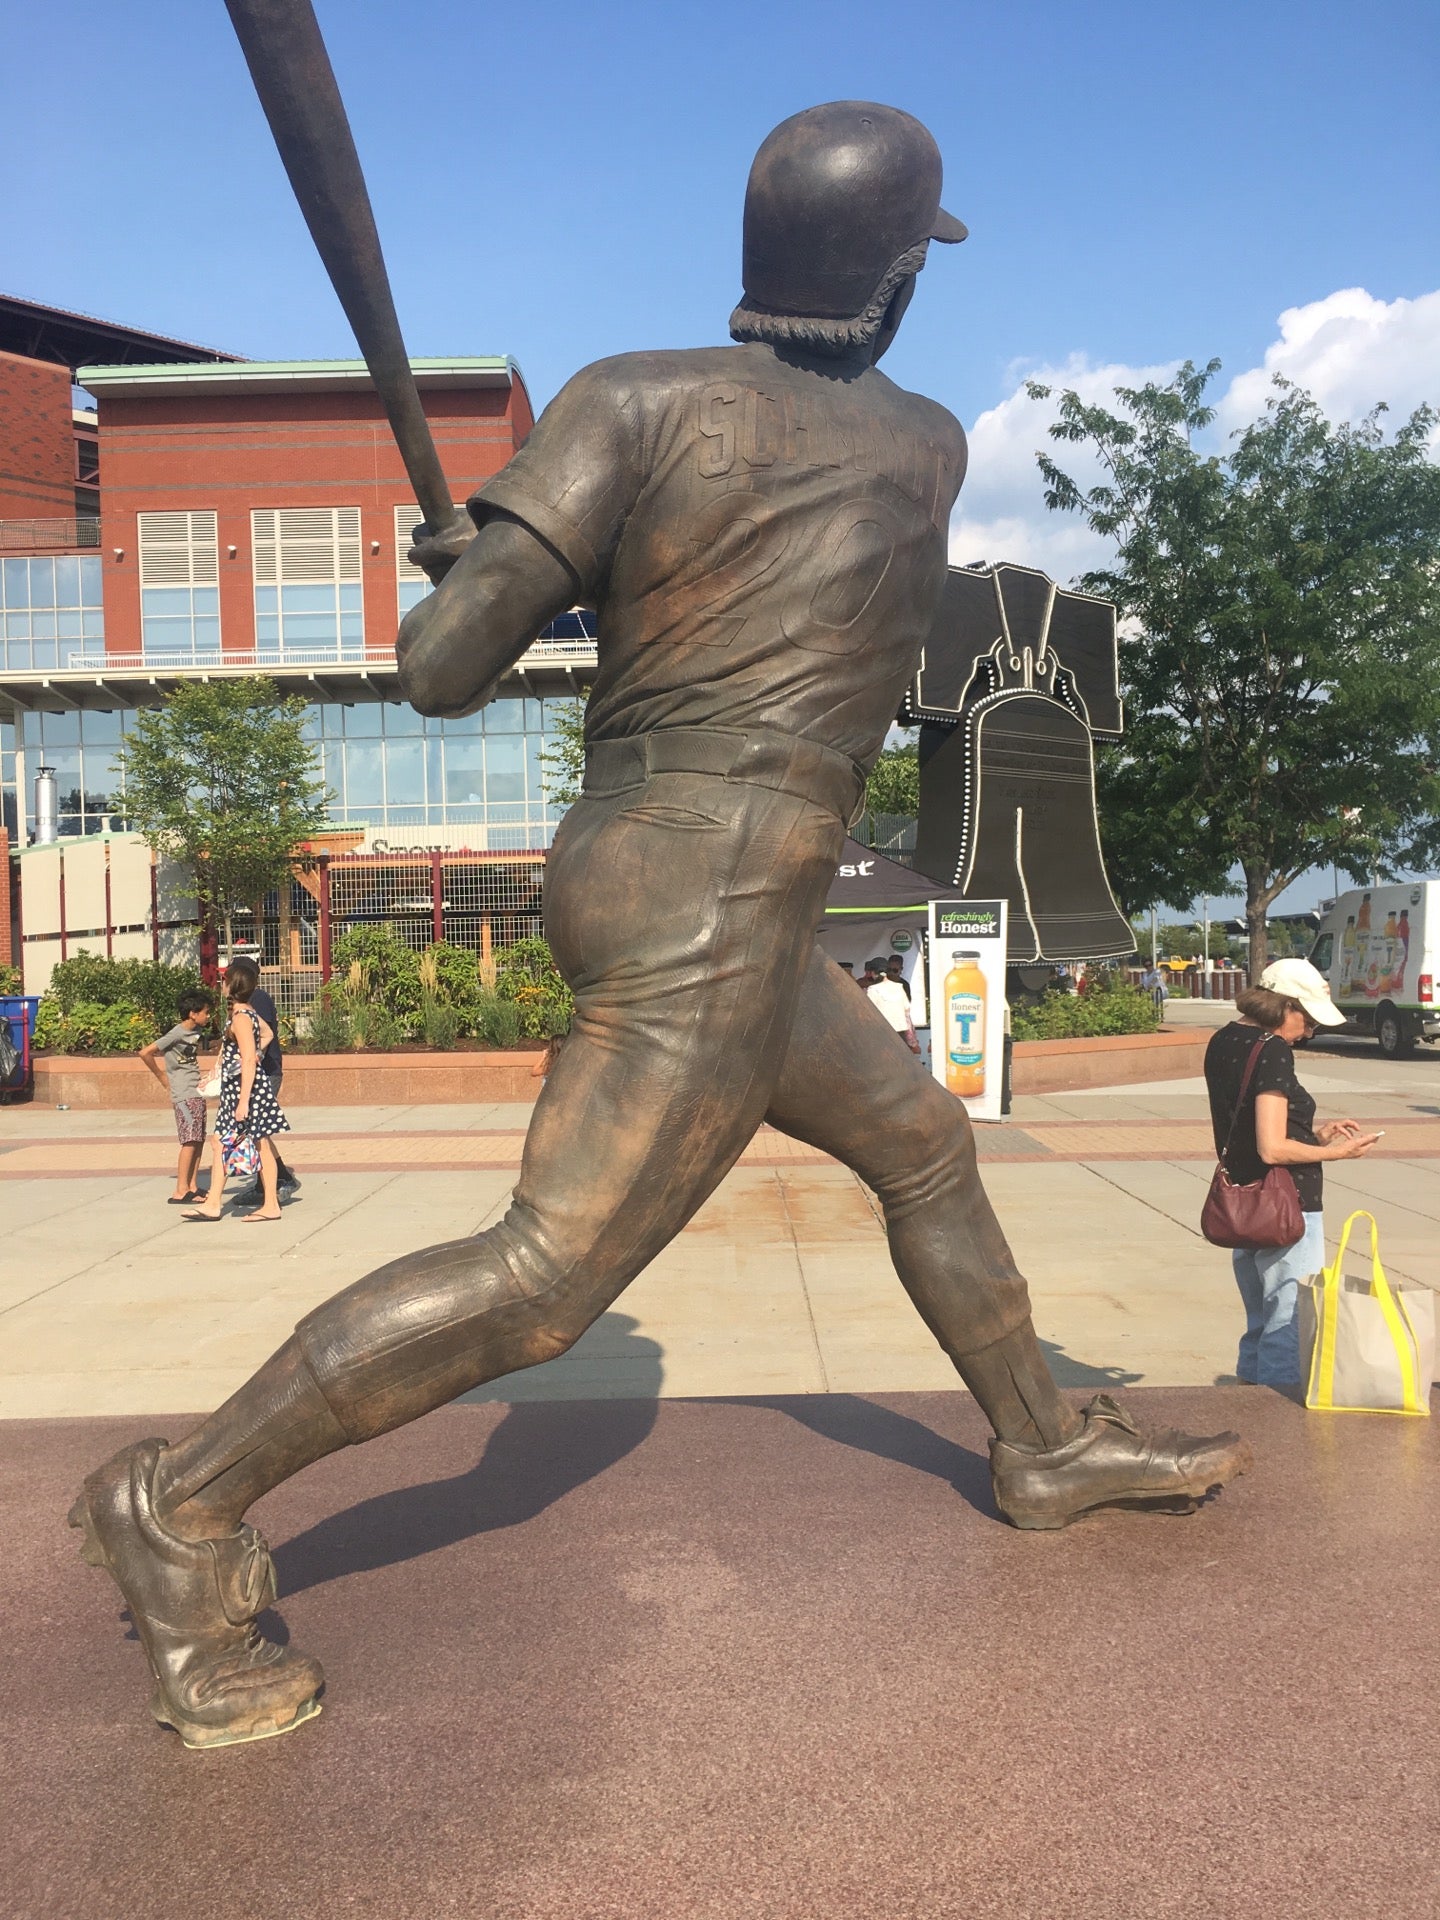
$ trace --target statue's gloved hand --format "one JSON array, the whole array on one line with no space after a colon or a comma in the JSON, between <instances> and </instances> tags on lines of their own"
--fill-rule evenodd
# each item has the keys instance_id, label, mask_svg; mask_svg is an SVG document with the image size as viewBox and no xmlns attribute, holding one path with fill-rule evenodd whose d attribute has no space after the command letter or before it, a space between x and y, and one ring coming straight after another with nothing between
<instances>
[{"instance_id":1,"label":"statue's gloved hand","mask_svg":"<svg viewBox=\"0 0 1440 1920\"><path fill-rule=\"evenodd\" d=\"M469 514L458 509L451 523L438 531L433 531L427 523L422 523L411 531L415 543L408 551L407 557L411 564L422 569L437 587L476 535L477 529Z\"/></svg>"}]
</instances>

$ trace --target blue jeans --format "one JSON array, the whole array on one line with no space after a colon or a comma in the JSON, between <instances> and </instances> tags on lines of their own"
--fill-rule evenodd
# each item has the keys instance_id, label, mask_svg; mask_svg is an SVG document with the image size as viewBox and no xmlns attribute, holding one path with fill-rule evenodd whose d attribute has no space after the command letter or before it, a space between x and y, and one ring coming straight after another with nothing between
<instances>
[{"instance_id":1,"label":"blue jeans","mask_svg":"<svg viewBox=\"0 0 1440 1920\"><path fill-rule=\"evenodd\" d=\"M1273 1386L1296 1385L1301 1377L1296 1311L1299 1280L1325 1267L1325 1253L1322 1212L1303 1213L1304 1231L1300 1239L1286 1247L1232 1250L1232 1263L1248 1322L1239 1346L1235 1373L1242 1382Z\"/></svg>"}]
</instances>

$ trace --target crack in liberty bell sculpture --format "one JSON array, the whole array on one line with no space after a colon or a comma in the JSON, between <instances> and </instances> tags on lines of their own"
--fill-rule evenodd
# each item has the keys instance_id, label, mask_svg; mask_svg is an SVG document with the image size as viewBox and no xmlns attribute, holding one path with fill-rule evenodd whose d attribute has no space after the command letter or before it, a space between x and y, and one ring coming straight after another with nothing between
<instances>
[{"instance_id":1,"label":"crack in liberty bell sculpture","mask_svg":"<svg viewBox=\"0 0 1440 1920\"><path fill-rule=\"evenodd\" d=\"M1106 1394L1078 1410L1058 1391L1031 1322L1028 1291L979 1179L970 1121L814 938L847 829L929 630L945 578L945 539L967 452L958 421L878 371L933 242L960 242L966 229L940 206L941 155L918 120L879 103L842 101L795 114L757 152L745 198L742 293L725 346L620 355L581 369L547 408L522 450L453 517L422 416L405 405L393 307L329 64L307 0L228 0L289 171L435 516L411 553L438 587L405 616L397 646L403 694L424 714L459 715L484 704L546 623L580 602L597 608L599 673L587 707L585 783L558 829L546 876L545 930L576 1001L573 1029L538 1097L511 1206L486 1231L392 1259L305 1315L290 1338L216 1412L179 1440L140 1439L89 1474L70 1511L85 1557L119 1585L155 1681L150 1712L192 1747L218 1747L287 1733L318 1713L324 1675L315 1657L263 1637L258 1617L276 1591L270 1553L245 1513L265 1492L331 1452L372 1440L489 1381L564 1353L690 1220L765 1122L852 1167L879 1199L898 1278L992 1423L991 1478L998 1510L1019 1528L1052 1528L1116 1502L1189 1510L1249 1462L1239 1437L1146 1433Z\"/></svg>"},{"instance_id":2,"label":"crack in liberty bell sculpture","mask_svg":"<svg viewBox=\"0 0 1440 1920\"><path fill-rule=\"evenodd\" d=\"M920 726L920 807L915 859L917 870L969 897L1008 900L1009 964L1124 956L1134 951L1134 936L1110 889L1103 862L1094 786L1093 739L1119 739L1123 726L1115 610L1109 602L1059 587L1042 572L1009 563L982 568L950 568L919 668L900 705L901 724Z\"/></svg>"}]
</instances>

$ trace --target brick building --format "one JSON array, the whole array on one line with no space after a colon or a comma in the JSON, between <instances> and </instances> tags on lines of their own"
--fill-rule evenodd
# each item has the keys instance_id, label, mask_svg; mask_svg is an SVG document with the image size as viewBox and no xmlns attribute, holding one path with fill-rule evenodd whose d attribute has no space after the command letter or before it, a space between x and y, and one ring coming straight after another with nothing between
<instances>
[{"instance_id":1,"label":"brick building","mask_svg":"<svg viewBox=\"0 0 1440 1920\"><path fill-rule=\"evenodd\" d=\"M400 700L393 649L399 618L430 587L404 557L419 513L362 361L255 362L16 301L9 331L0 301L0 351L16 364L12 388L0 387L0 468L19 477L0 517L0 800L12 850L34 840L33 783L41 765L55 770L61 842L125 829L125 795L115 756L136 714L188 678L264 674L304 701L338 836L364 852L410 847L464 849L508 859L547 848L559 815L547 797L541 757L556 701L574 699L595 667L593 615L571 613L538 639L482 713L455 720L426 720ZM462 500L511 456L533 422L529 398L516 363L503 356L414 360L417 383L455 499ZM72 375L78 387L68 421L70 495L60 487L61 412ZM55 932L26 923L26 943Z\"/></svg>"},{"instance_id":2,"label":"brick building","mask_svg":"<svg viewBox=\"0 0 1440 1920\"><path fill-rule=\"evenodd\" d=\"M70 371L64 367L0 350L0 523L43 521L57 523L76 519L78 461Z\"/></svg>"}]
</instances>

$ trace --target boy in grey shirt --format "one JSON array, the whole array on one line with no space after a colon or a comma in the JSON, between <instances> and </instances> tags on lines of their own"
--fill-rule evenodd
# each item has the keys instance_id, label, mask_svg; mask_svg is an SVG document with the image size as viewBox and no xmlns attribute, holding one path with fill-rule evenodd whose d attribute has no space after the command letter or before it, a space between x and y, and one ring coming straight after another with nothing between
<instances>
[{"instance_id":1,"label":"boy in grey shirt","mask_svg":"<svg viewBox=\"0 0 1440 1920\"><path fill-rule=\"evenodd\" d=\"M198 1055L201 1036L212 1020L213 998L208 992L197 990L184 993L177 1002L181 1021L158 1039L140 1050L140 1057L169 1093L174 1112L179 1144L175 1190L168 1203L174 1205L192 1203L200 1197L194 1185L206 1132L206 1103L201 1094Z\"/></svg>"}]
</instances>

